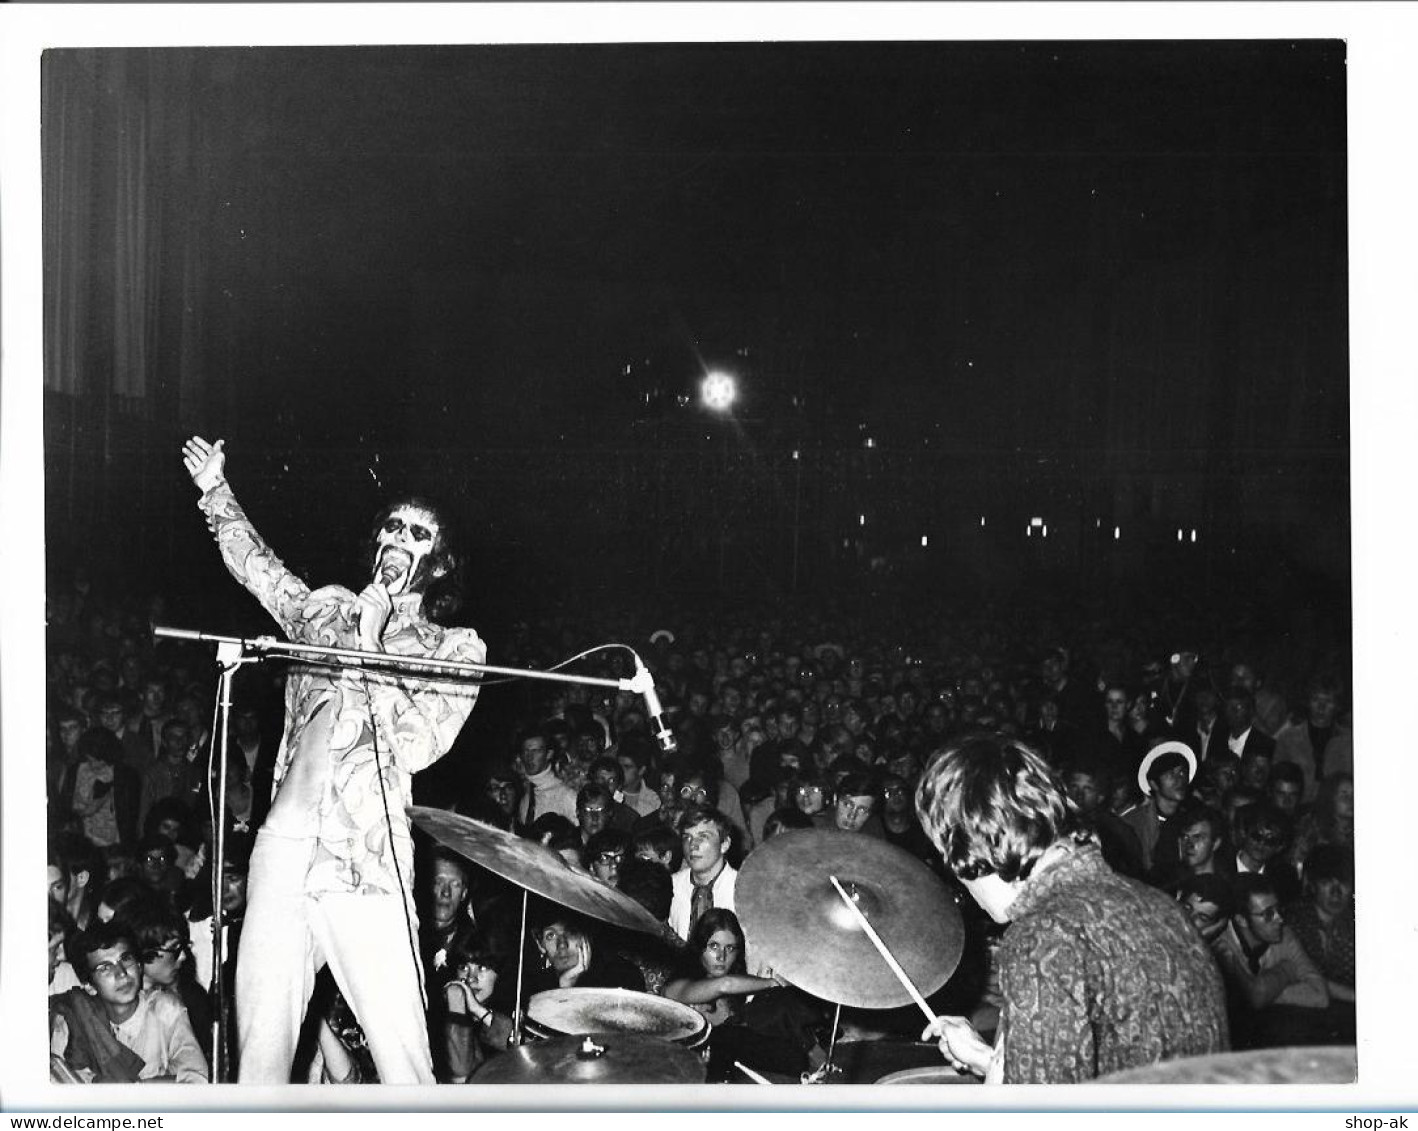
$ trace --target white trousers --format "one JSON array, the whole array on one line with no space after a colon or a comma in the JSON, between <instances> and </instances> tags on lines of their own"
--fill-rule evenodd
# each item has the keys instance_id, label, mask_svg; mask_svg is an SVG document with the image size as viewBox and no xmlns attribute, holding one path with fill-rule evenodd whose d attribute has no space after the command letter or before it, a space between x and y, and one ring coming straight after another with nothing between
<instances>
[{"instance_id":1,"label":"white trousers","mask_svg":"<svg viewBox=\"0 0 1418 1131\"><path fill-rule=\"evenodd\" d=\"M313 838L290 838L263 830L257 833L248 875L248 904L240 941L236 978L236 998L240 1083L288 1084L296 1045L318 971L328 963L337 985L360 1022L382 1083L434 1084L422 995L422 968L410 946L403 901L398 895L307 893L303 887L315 844Z\"/></svg>"}]
</instances>

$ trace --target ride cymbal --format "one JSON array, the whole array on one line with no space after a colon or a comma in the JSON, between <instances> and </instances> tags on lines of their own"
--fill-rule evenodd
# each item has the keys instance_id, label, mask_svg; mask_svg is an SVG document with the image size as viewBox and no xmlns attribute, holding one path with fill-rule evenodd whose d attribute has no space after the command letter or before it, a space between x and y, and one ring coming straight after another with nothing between
<instances>
[{"instance_id":1,"label":"ride cymbal","mask_svg":"<svg viewBox=\"0 0 1418 1131\"><path fill-rule=\"evenodd\" d=\"M776 835L748 855L735 884L735 904L755 966L769 967L795 985L824 1000L862 1008L895 1008L913 1001L832 885L829 878L835 875L923 996L938 990L955 970L963 949L963 922L947 885L917 858L877 837L833 830L794 830Z\"/></svg>"}]
</instances>

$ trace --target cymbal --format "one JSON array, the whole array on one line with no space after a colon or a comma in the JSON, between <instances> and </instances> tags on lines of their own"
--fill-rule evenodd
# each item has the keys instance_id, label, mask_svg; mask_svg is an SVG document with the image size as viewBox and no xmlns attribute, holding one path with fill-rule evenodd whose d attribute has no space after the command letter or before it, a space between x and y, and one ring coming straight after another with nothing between
<instances>
[{"instance_id":1,"label":"cymbal","mask_svg":"<svg viewBox=\"0 0 1418 1131\"><path fill-rule=\"evenodd\" d=\"M695 1052L661 1039L636 1034L612 1032L574 1035L522 1045L491 1057L470 1079L475 1084L704 1084L707 1067Z\"/></svg>"},{"instance_id":2,"label":"cymbal","mask_svg":"<svg viewBox=\"0 0 1418 1131\"><path fill-rule=\"evenodd\" d=\"M945 883L917 858L881 839L863 834L818 829L784 831L748 854L735 884L735 904L755 966L768 966L795 985L825 1000L863 1008L891 1008L912 1004L912 999L829 881L835 875L923 996L938 990L954 972L963 951L964 929L958 909Z\"/></svg>"},{"instance_id":3,"label":"cymbal","mask_svg":"<svg viewBox=\"0 0 1418 1131\"><path fill-rule=\"evenodd\" d=\"M1112 1073L1098 1078L1095 1083L1184 1085L1190 1084L1351 1084L1357 1079L1357 1054L1354 1046L1272 1048L1177 1059Z\"/></svg>"},{"instance_id":4,"label":"cymbal","mask_svg":"<svg viewBox=\"0 0 1418 1131\"><path fill-rule=\"evenodd\" d=\"M573 867L558 853L538 843L447 810L421 806L410 807L411 820L441 844L529 891L599 921L654 935L662 934L661 924L639 903L585 871Z\"/></svg>"}]
</instances>

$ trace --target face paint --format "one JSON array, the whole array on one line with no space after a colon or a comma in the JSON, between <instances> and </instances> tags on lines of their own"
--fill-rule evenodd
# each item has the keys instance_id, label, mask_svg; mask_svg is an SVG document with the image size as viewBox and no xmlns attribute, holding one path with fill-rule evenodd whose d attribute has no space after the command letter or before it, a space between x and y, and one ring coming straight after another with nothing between
<instances>
[{"instance_id":1,"label":"face paint","mask_svg":"<svg viewBox=\"0 0 1418 1131\"><path fill-rule=\"evenodd\" d=\"M401 506L392 513L378 532L372 566L375 580L382 582L392 596L418 590L427 582L427 562L434 549L440 529L437 520L427 510L414 506Z\"/></svg>"}]
</instances>

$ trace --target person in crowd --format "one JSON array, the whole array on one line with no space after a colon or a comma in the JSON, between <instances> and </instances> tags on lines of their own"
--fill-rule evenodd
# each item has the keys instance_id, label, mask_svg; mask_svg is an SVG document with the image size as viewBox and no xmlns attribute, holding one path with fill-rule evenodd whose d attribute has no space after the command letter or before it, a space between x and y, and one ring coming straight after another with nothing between
<instances>
[{"instance_id":1,"label":"person in crowd","mask_svg":"<svg viewBox=\"0 0 1418 1131\"><path fill-rule=\"evenodd\" d=\"M1111 791L1112 772L1109 767L1116 763L1116 759L1079 754L1064 767L1064 780L1068 795L1085 823L1090 826L1098 841L1105 861L1117 874L1140 879L1145 873L1141 844L1132 827L1107 807ZM1135 776L1135 768L1128 773Z\"/></svg>"},{"instance_id":2,"label":"person in crowd","mask_svg":"<svg viewBox=\"0 0 1418 1131\"><path fill-rule=\"evenodd\" d=\"M489 767L484 788L484 799L486 803L475 815L486 822L506 831L522 833L523 829L518 818L522 799L522 779L506 764Z\"/></svg>"},{"instance_id":3,"label":"person in crowd","mask_svg":"<svg viewBox=\"0 0 1418 1131\"><path fill-rule=\"evenodd\" d=\"M47 903L49 993L53 995L80 986L81 981L67 956L68 944L79 931L72 918L60 903L51 898Z\"/></svg>"},{"instance_id":4,"label":"person in crowd","mask_svg":"<svg viewBox=\"0 0 1418 1131\"><path fill-rule=\"evenodd\" d=\"M1223 749L1227 749L1227 727L1219 722L1221 702L1216 690L1207 683L1196 688L1193 697L1195 721L1193 732L1182 737L1196 752L1202 767Z\"/></svg>"},{"instance_id":5,"label":"person in crowd","mask_svg":"<svg viewBox=\"0 0 1418 1131\"><path fill-rule=\"evenodd\" d=\"M1247 754L1262 754L1273 761L1276 747L1275 741L1255 726L1255 707L1253 695L1242 686L1227 688L1223 706L1227 729L1227 748L1246 764Z\"/></svg>"},{"instance_id":6,"label":"person in crowd","mask_svg":"<svg viewBox=\"0 0 1418 1131\"><path fill-rule=\"evenodd\" d=\"M208 1083L208 1064L193 1032L186 1010L176 996L159 989L144 990L142 965L128 928L121 923L93 923L73 940L72 953L84 985L50 998L50 1052L61 1058L78 1078L97 1083L153 1082Z\"/></svg>"},{"instance_id":7,"label":"person in crowd","mask_svg":"<svg viewBox=\"0 0 1418 1131\"><path fill-rule=\"evenodd\" d=\"M609 754L592 759L589 769L590 782L601 786L610 792L611 798L608 821L608 826L626 831L633 829L640 816L638 811L624 803L624 771L618 760Z\"/></svg>"},{"instance_id":8,"label":"person in crowd","mask_svg":"<svg viewBox=\"0 0 1418 1131\"><path fill-rule=\"evenodd\" d=\"M576 818L583 846L600 832L614 827L627 831L635 826L634 811L616 802L612 790L597 781L589 781L578 791L576 805Z\"/></svg>"},{"instance_id":9,"label":"person in crowd","mask_svg":"<svg viewBox=\"0 0 1418 1131\"><path fill-rule=\"evenodd\" d=\"M662 996L694 1007L715 1030L710 1043L708 1083L727 1081L733 1073L735 1061L753 1064L758 1070L796 1073L806 1068L805 1051L781 1040L779 1034L753 1029L746 1021L751 995L761 994L785 985L779 978L750 976L746 971L744 934L734 911L715 907L705 912L695 923L687 943L679 972L666 981Z\"/></svg>"},{"instance_id":10,"label":"person in crowd","mask_svg":"<svg viewBox=\"0 0 1418 1131\"><path fill-rule=\"evenodd\" d=\"M835 786L833 807L817 814L813 819L815 827L878 837L884 837L883 821L877 811L879 803L879 787L876 775L854 771L843 777Z\"/></svg>"},{"instance_id":11,"label":"person in crowd","mask_svg":"<svg viewBox=\"0 0 1418 1131\"><path fill-rule=\"evenodd\" d=\"M514 764L523 777L523 796L519 822L524 827L530 827L542 814L557 814L574 823L577 819L576 806L577 790L566 783L558 774L552 764L554 746L550 737L543 729L536 729L522 734L517 741L518 754Z\"/></svg>"},{"instance_id":12,"label":"person in crowd","mask_svg":"<svg viewBox=\"0 0 1418 1131\"><path fill-rule=\"evenodd\" d=\"M634 839L631 834L623 829L607 828L597 833L587 841L583 854L586 866L594 877L611 887L619 887L621 870L633 851Z\"/></svg>"},{"instance_id":13,"label":"person in crowd","mask_svg":"<svg viewBox=\"0 0 1418 1131\"><path fill-rule=\"evenodd\" d=\"M136 849L139 865L139 877L148 887L162 905L177 911L184 909L188 901L186 889L188 881L178 863L178 850L175 842L160 833L154 833L139 840Z\"/></svg>"},{"instance_id":14,"label":"person in crowd","mask_svg":"<svg viewBox=\"0 0 1418 1131\"><path fill-rule=\"evenodd\" d=\"M468 923L461 926L449 944L446 961L452 976L441 985L442 1006L440 1036L434 1040L438 1080L444 1083L465 1083L488 1058L508 1049L513 1029L509 996L498 991L507 963L506 955Z\"/></svg>"},{"instance_id":15,"label":"person in crowd","mask_svg":"<svg viewBox=\"0 0 1418 1131\"><path fill-rule=\"evenodd\" d=\"M946 748L927 769L917 792L918 815L949 868L994 921L1009 924L998 952L998 984L1004 1000L995 1045L987 1044L965 1018L941 1016L922 1036L936 1038L951 1065L997 1083L1068 1083L1165 1060L1221 1052L1228 1046L1223 986L1208 950L1175 900L1111 872L1051 768L1028 746L1005 736L979 735Z\"/></svg>"},{"instance_id":16,"label":"person in crowd","mask_svg":"<svg viewBox=\"0 0 1418 1131\"><path fill-rule=\"evenodd\" d=\"M1241 809L1238 821L1238 834L1234 856L1218 856L1218 870L1240 877L1249 874L1265 875L1280 895L1281 902L1289 902L1300 893L1299 877L1283 856L1290 834L1290 826L1283 813L1266 803L1262 802Z\"/></svg>"},{"instance_id":17,"label":"person in crowd","mask_svg":"<svg viewBox=\"0 0 1418 1131\"><path fill-rule=\"evenodd\" d=\"M1138 773L1138 780L1145 794L1144 799L1122 814L1122 820L1133 830L1141 847L1145 874L1151 875L1158 860L1176 860L1176 844L1180 831L1176 820L1194 805L1190 797L1190 782L1196 771L1195 755L1187 745L1177 741L1166 741L1152 748L1144 759Z\"/></svg>"},{"instance_id":18,"label":"person in crowd","mask_svg":"<svg viewBox=\"0 0 1418 1131\"><path fill-rule=\"evenodd\" d=\"M1108 680L1103 695L1104 721L1095 738L1085 749L1095 750L1112 775L1130 779L1134 777L1148 749L1145 739L1130 723L1128 717L1129 705L1133 697L1128 687L1121 680Z\"/></svg>"},{"instance_id":19,"label":"person in crowd","mask_svg":"<svg viewBox=\"0 0 1418 1131\"><path fill-rule=\"evenodd\" d=\"M883 837L890 843L929 864L934 864L939 857L915 814L914 790L908 780L893 774L885 774L879 780L879 813Z\"/></svg>"},{"instance_id":20,"label":"person in crowd","mask_svg":"<svg viewBox=\"0 0 1418 1131\"><path fill-rule=\"evenodd\" d=\"M671 876L678 872L683 864L684 855L680 837L676 831L660 824L636 833L634 837L634 853L637 858L651 862L661 867Z\"/></svg>"},{"instance_id":21,"label":"person in crowd","mask_svg":"<svg viewBox=\"0 0 1418 1131\"><path fill-rule=\"evenodd\" d=\"M1232 664L1229 674L1229 685L1243 687L1252 694L1255 704L1255 725L1265 733L1273 738L1286 721L1287 711L1284 697L1267 685L1256 665L1246 660L1238 660Z\"/></svg>"},{"instance_id":22,"label":"person in crowd","mask_svg":"<svg viewBox=\"0 0 1418 1131\"><path fill-rule=\"evenodd\" d=\"M188 805L195 805L202 796L206 781L206 767L193 746L188 725L179 718L171 717L162 724L160 744L156 755L142 773L139 823L146 822L147 816L156 803L172 797Z\"/></svg>"},{"instance_id":23,"label":"person in crowd","mask_svg":"<svg viewBox=\"0 0 1418 1131\"><path fill-rule=\"evenodd\" d=\"M1239 784L1240 760L1223 745L1213 751L1199 769L1194 791L1197 801L1220 812L1224 809L1223 800L1227 793Z\"/></svg>"},{"instance_id":24,"label":"person in crowd","mask_svg":"<svg viewBox=\"0 0 1418 1131\"><path fill-rule=\"evenodd\" d=\"M687 940L696 920L712 906L734 911L734 889L737 873L726 858L732 845L732 828L726 817L700 802L684 810L676 821L684 855L684 865L672 876L673 896L669 919L670 926L680 938Z\"/></svg>"},{"instance_id":25,"label":"person in crowd","mask_svg":"<svg viewBox=\"0 0 1418 1131\"><path fill-rule=\"evenodd\" d=\"M647 817L660 807L661 801L657 792L650 786L645 777L648 768L653 765L655 756L654 742L647 734L632 732L621 737L614 747L614 755L622 770L623 780L620 787L623 803L633 809L639 817Z\"/></svg>"},{"instance_id":26,"label":"person in crowd","mask_svg":"<svg viewBox=\"0 0 1418 1131\"><path fill-rule=\"evenodd\" d=\"M1234 901L1231 883L1222 875L1213 872L1189 875L1181 880L1177 889L1177 898L1197 931L1208 945L1213 944L1226 929L1233 913Z\"/></svg>"},{"instance_id":27,"label":"person in crowd","mask_svg":"<svg viewBox=\"0 0 1418 1131\"><path fill-rule=\"evenodd\" d=\"M474 685L391 677L377 670L343 669L334 674L314 668L293 669L286 684L286 725L274 799L253 851L243 953L251 957L237 966L241 1082L285 1083L290 1077L296 1043L321 957L366 1031L380 1076L385 1083L433 1082L416 949L412 843L407 816L412 775L446 754L472 709L478 690ZM378 516L370 543L370 581L358 595L336 586L313 590L275 556L247 518L226 480L224 444L194 436L183 446L184 465L201 494L200 503L229 572L258 599L290 639L306 644L479 663L486 659L485 645L472 629L446 629L428 619L454 610L457 561L446 516L421 500L399 499ZM390 962L397 953L408 953L408 963Z\"/></svg>"},{"instance_id":28,"label":"person in crowd","mask_svg":"<svg viewBox=\"0 0 1418 1131\"><path fill-rule=\"evenodd\" d=\"M1331 1043L1353 1045L1355 1036L1355 993L1356 959L1354 904L1354 869L1352 852L1337 845L1319 845L1312 851L1305 865L1303 897L1284 908L1284 920L1303 949L1323 974L1330 1001Z\"/></svg>"},{"instance_id":29,"label":"person in crowd","mask_svg":"<svg viewBox=\"0 0 1418 1131\"><path fill-rule=\"evenodd\" d=\"M99 892L105 881L104 858L99 848L82 836L68 835L51 840L48 851L47 875L50 899L62 906L79 929L87 928L97 909Z\"/></svg>"},{"instance_id":30,"label":"person in crowd","mask_svg":"<svg viewBox=\"0 0 1418 1131\"><path fill-rule=\"evenodd\" d=\"M1291 863L1301 869L1312 850L1321 845L1331 845L1352 851L1354 844L1354 793L1352 776L1345 772L1328 775L1322 783L1312 806L1301 813L1291 849Z\"/></svg>"},{"instance_id":31,"label":"person in crowd","mask_svg":"<svg viewBox=\"0 0 1418 1131\"><path fill-rule=\"evenodd\" d=\"M142 787L141 776L126 762L121 740L108 728L100 726L88 729L80 736L78 747L80 759L73 773L70 791L57 799L61 811L72 811L81 818L83 834L89 841L101 848L122 844L132 844L137 838Z\"/></svg>"},{"instance_id":32,"label":"person in crowd","mask_svg":"<svg viewBox=\"0 0 1418 1131\"><path fill-rule=\"evenodd\" d=\"M1285 815L1287 819L1293 823L1298 817L1304 786L1304 775L1300 767L1292 762L1279 762L1273 764L1267 785L1267 799L1271 805Z\"/></svg>"},{"instance_id":33,"label":"person in crowd","mask_svg":"<svg viewBox=\"0 0 1418 1131\"><path fill-rule=\"evenodd\" d=\"M452 850L437 844L428 851L426 867L418 869L426 913L420 916L419 945L426 985L433 986L438 979L438 972L446 968L446 951L453 937L461 928L474 922L471 904L471 867L466 859ZM430 993L430 1008L435 1001Z\"/></svg>"},{"instance_id":34,"label":"person in crowd","mask_svg":"<svg viewBox=\"0 0 1418 1131\"><path fill-rule=\"evenodd\" d=\"M644 979L637 967L601 943L594 926L580 916L562 907L546 904L536 918L532 941L536 952L528 963L525 990L528 998L546 990L579 988L618 988L645 992Z\"/></svg>"},{"instance_id":35,"label":"person in crowd","mask_svg":"<svg viewBox=\"0 0 1418 1131\"><path fill-rule=\"evenodd\" d=\"M1315 1044L1323 1032L1330 998L1324 977L1291 931L1287 929L1276 889L1267 877L1256 873L1238 877L1234 886L1234 912L1227 930L1212 945L1229 990L1232 1042L1237 1049Z\"/></svg>"},{"instance_id":36,"label":"person in crowd","mask_svg":"<svg viewBox=\"0 0 1418 1131\"><path fill-rule=\"evenodd\" d=\"M1327 776L1337 773L1353 774L1352 736L1348 724L1339 717L1340 697L1339 681L1327 672L1311 676L1306 687L1306 710L1303 717L1292 719L1275 734L1276 761L1296 763L1305 776L1304 801L1311 802Z\"/></svg>"},{"instance_id":37,"label":"person in crowd","mask_svg":"<svg viewBox=\"0 0 1418 1131\"><path fill-rule=\"evenodd\" d=\"M1224 858L1227 850L1225 836L1226 823L1222 814L1207 808L1196 808L1178 817L1180 834L1176 842L1177 858L1158 858L1149 879L1154 885L1167 891L1176 891L1184 880L1196 875L1217 874L1217 856Z\"/></svg>"},{"instance_id":38,"label":"person in crowd","mask_svg":"<svg viewBox=\"0 0 1418 1131\"><path fill-rule=\"evenodd\" d=\"M205 988L197 984L191 960L191 944L186 922L180 914L158 903L140 902L127 908L122 918L122 924L129 929L135 949L141 962L144 987L168 993L181 1002L205 1059L210 1063L212 1057L213 1015L209 996Z\"/></svg>"}]
</instances>

